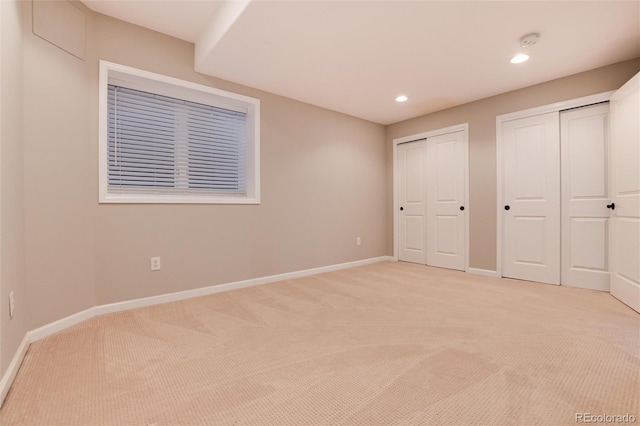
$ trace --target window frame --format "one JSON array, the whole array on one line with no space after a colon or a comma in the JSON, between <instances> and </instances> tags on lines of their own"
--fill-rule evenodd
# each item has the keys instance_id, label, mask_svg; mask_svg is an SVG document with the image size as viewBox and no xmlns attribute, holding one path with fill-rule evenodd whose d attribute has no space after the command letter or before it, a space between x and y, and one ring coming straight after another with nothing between
<instances>
[{"instance_id":1,"label":"window frame","mask_svg":"<svg viewBox=\"0 0 640 426\"><path fill-rule=\"evenodd\" d=\"M101 60L99 78L99 203L103 203L208 204L260 204L260 100L250 97L122 65ZM221 192L193 193L151 193L146 190L136 193L109 192L108 182L108 84L115 84L120 86L232 110L247 112L246 125L245 168L246 190L245 194L226 194Z\"/></svg>"}]
</instances>

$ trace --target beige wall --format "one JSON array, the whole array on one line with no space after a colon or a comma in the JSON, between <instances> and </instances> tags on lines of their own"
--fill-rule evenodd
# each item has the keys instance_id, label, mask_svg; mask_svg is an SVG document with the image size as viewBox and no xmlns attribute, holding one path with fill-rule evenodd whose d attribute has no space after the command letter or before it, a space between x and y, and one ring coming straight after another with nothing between
<instances>
[{"instance_id":1,"label":"beige wall","mask_svg":"<svg viewBox=\"0 0 640 426\"><path fill-rule=\"evenodd\" d=\"M24 104L24 203L27 295L29 302L29 324L31 329L83 310L95 305L95 242L94 235L95 193L92 172L96 164L91 145L95 137L92 109L90 62L81 60L33 34L31 28L32 2L23 2L25 11L23 52Z\"/></svg>"},{"instance_id":2,"label":"beige wall","mask_svg":"<svg viewBox=\"0 0 640 426\"><path fill-rule=\"evenodd\" d=\"M24 270L23 172L22 123L23 118L22 109L22 10L18 2L10 1L0 1L0 66L0 229L0 350L0 378L6 369L28 329L26 288ZM10 291L14 292L16 304L16 312L13 318L9 317L8 300Z\"/></svg>"},{"instance_id":3,"label":"beige wall","mask_svg":"<svg viewBox=\"0 0 640 426\"><path fill-rule=\"evenodd\" d=\"M259 98L261 102L261 205L102 205L96 208L95 226L96 232L97 303L102 304L363 259L385 255L386 250L385 167L384 130L382 126L288 99L200 75L193 71L193 45L98 14L95 18L96 49L92 49L98 58L180 78ZM148 270L150 256L161 256L163 270L152 273ZM87 162L97 158L96 130ZM93 160L89 177L95 181L97 170ZM362 236L363 246L355 246L355 236ZM98 93L95 78L91 94Z\"/></svg>"},{"instance_id":4,"label":"beige wall","mask_svg":"<svg viewBox=\"0 0 640 426\"><path fill-rule=\"evenodd\" d=\"M92 306L386 255L386 176L384 126L197 74L193 69L193 45L188 43L86 10L87 15L87 54L84 62L25 30L24 58L26 274L30 311L30 328L35 328ZM261 102L261 165L262 205L174 205L98 204L97 180L97 106L99 58L259 98ZM149 257L162 257L162 271L149 272ZM355 237L362 236L363 245L357 248Z\"/></svg>"},{"instance_id":5,"label":"beige wall","mask_svg":"<svg viewBox=\"0 0 640 426\"><path fill-rule=\"evenodd\" d=\"M640 59L635 59L495 96L387 126L386 130L387 148L387 201L386 206L389 218L387 225L387 253L393 253L392 190L392 177L393 173L392 156L393 139L416 134L461 123L469 123L470 186L469 190L470 200L469 210L470 218L470 267L495 271L496 265L496 116L503 114L616 89L640 70Z\"/></svg>"}]
</instances>

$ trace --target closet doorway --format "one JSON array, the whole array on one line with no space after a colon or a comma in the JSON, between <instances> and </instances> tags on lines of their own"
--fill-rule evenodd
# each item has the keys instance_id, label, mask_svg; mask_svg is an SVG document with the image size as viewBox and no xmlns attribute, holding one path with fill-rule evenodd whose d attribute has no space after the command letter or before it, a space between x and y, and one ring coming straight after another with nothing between
<instances>
[{"instance_id":1,"label":"closet doorway","mask_svg":"<svg viewBox=\"0 0 640 426\"><path fill-rule=\"evenodd\" d=\"M640 312L640 268L637 260L640 256L640 156L639 152L640 106L640 73L618 90L497 117L498 211L498 271L501 276L553 284L560 284L607 291L635 310Z\"/></svg>"},{"instance_id":2,"label":"closet doorway","mask_svg":"<svg viewBox=\"0 0 640 426\"><path fill-rule=\"evenodd\" d=\"M395 254L398 260L464 271L468 269L468 125L464 124L408 137L394 140L394 202Z\"/></svg>"},{"instance_id":3,"label":"closet doorway","mask_svg":"<svg viewBox=\"0 0 640 426\"><path fill-rule=\"evenodd\" d=\"M503 276L551 284L560 284L609 291L608 245L610 209L608 135L608 102L560 111L556 111L502 122L501 133L503 144L503 233Z\"/></svg>"}]
</instances>

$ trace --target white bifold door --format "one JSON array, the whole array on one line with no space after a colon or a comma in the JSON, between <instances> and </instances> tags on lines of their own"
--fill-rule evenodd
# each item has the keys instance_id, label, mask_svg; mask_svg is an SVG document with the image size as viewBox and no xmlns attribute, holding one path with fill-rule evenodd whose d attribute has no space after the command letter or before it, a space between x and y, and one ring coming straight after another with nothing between
<instances>
[{"instance_id":1,"label":"white bifold door","mask_svg":"<svg viewBox=\"0 0 640 426\"><path fill-rule=\"evenodd\" d=\"M599 104L561 112L561 145L562 229L561 284L605 291L609 291L609 245L611 205L609 186L609 104Z\"/></svg>"},{"instance_id":2,"label":"white bifold door","mask_svg":"<svg viewBox=\"0 0 640 426\"><path fill-rule=\"evenodd\" d=\"M502 276L553 284L559 284L560 276L560 172L559 127L558 112L545 114L504 122L502 128L504 165L503 190L503 261Z\"/></svg>"},{"instance_id":3,"label":"white bifold door","mask_svg":"<svg viewBox=\"0 0 640 426\"><path fill-rule=\"evenodd\" d=\"M611 294L640 313L640 74L638 74L611 96L611 120L612 186L612 201L615 205L612 218L612 241Z\"/></svg>"},{"instance_id":4,"label":"white bifold door","mask_svg":"<svg viewBox=\"0 0 640 426\"><path fill-rule=\"evenodd\" d=\"M609 153L608 140L609 106L605 103L558 112L553 112L504 122L502 126L504 161L503 254L503 276L552 284L559 284L609 291L609 247L611 204L609 189Z\"/></svg>"},{"instance_id":5,"label":"white bifold door","mask_svg":"<svg viewBox=\"0 0 640 426\"><path fill-rule=\"evenodd\" d=\"M427 260L429 265L460 270L465 270L465 172L463 131L427 138L427 210L428 214L427 227Z\"/></svg>"},{"instance_id":6,"label":"white bifold door","mask_svg":"<svg viewBox=\"0 0 640 426\"><path fill-rule=\"evenodd\" d=\"M399 220L399 259L403 261L426 264L427 260L426 239L427 220L426 215L427 200L426 183L426 170L427 148L426 140L422 140L398 145L398 193L400 209Z\"/></svg>"},{"instance_id":7,"label":"white bifold door","mask_svg":"<svg viewBox=\"0 0 640 426\"><path fill-rule=\"evenodd\" d=\"M466 182L466 143L463 130L426 138L422 140L398 144L398 192L399 212L398 221L399 245L398 256L399 260L465 271L466 257Z\"/></svg>"}]
</instances>

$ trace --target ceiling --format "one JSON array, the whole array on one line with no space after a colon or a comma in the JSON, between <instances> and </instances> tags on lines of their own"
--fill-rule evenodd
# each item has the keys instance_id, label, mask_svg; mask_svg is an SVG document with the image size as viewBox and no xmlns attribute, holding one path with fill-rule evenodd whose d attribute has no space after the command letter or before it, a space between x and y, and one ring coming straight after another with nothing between
<instances>
[{"instance_id":1,"label":"ceiling","mask_svg":"<svg viewBox=\"0 0 640 426\"><path fill-rule=\"evenodd\" d=\"M640 56L640 1L366 1L311 1L229 0L225 1L153 0L81 0L92 10L195 43L195 71L383 124L389 124L509 91ZM530 32L539 32L542 38L535 46L520 48L519 38ZM508 60L518 52L527 52L531 58L523 64L512 65ZM409 101L400 104L393 99L400 94L408 95Z\"/></svg>"}]
</instances>

